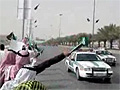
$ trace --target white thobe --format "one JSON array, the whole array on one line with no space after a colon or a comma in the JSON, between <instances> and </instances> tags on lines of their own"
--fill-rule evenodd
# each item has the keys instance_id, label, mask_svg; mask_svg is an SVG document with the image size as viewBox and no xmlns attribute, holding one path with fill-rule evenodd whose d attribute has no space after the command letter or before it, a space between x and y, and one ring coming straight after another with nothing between
<instances>
[{"instance_id":1,"label":"white thobe","mask_svg":"<svg viewBox=\"0 0 120 90\"><path fill-rule=\"evenodd\" d=\"M36 76L36 72L25 68L21 68L17 74L14 80L11 80L4 83L0 90L13 90L14 88L15 87L19 84L25 82L25 81L34 80Z\"/></svg>"}]
</instances>

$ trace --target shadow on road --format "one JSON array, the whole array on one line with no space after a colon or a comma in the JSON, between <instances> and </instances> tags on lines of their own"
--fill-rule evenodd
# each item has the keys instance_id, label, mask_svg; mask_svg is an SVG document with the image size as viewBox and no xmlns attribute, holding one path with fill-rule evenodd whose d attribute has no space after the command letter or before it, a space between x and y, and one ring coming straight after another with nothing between
<instances>
[{"instance_id":1,"label":"shadow on road","mask_svg":"<svg viewBox=\"0 0 120 90\"><path fill-rule=\"evenodd\" d=\"M59 89L61 90L67 87L68 86L62 85L49 85L51 86L47 86L47 88L52 90L60 88Z\"/></svg>"},{"instance_id":2,"label":"shadow on road","mask_svg":"<svg viewBox=\"0 0 120 90\"><path fill-rule=\"evenodd\" d=\"M85 80L91 83L95 83L104 84L111 84L113 82L110 81L106 82L102 79L87 79Z\"/></svg>"},{"instance_id":3,"label":"shadow on road","mask_svg":"<svg viewBox=\"0 0 120 90\"><path fill-rule=\"evenodd\" d=\"M106 82L102 79L89 78L80 78L80 80L77 80L75 73L69 73L69 75L78 81L82 82L83 81L91 83L95 83L104 84L111 84L112 82L113 81L107 82Z\"/></svg>"}]
</instances>

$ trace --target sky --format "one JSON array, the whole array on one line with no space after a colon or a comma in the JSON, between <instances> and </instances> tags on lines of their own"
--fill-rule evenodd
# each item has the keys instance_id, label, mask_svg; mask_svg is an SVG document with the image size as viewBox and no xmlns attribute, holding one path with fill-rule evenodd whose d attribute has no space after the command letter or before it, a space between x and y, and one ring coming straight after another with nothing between
<instances>
[{"instance_id":1,"label":"sky","mask_svg":"<svg viewBox=\"0 0 120 90\"><path fill-rule=\"evenodd\" d=\"M94 0L36 0L32 0L32 32L34 36L35 37L33 38L38 37L42 39L46 39L55 38L59 37L59 28L60 30L60 37L62 37L80 33L92 33L93 19L93 4ZM4 35L9 34L12 30L20 39L22 36L22 29L23 21L17 18L17 14L18 0L0 0L0 34ZM113 24L120 25L120 0L95 0L96 1L95 8L95 20L98 20L99 18L99 22L97 23L95 23L95 27L94 31L96 34L98 30L96 29L104 27L106 25ZM25 30L25 35L27 34L28 30L27 20L26 19ZM40 5L37 10L34 10L34 7L39 4L41 4ZM87 18L91 19L90 20L90 22L87 21ZM35 20L37 20L37 23L34 23ZM62 16L58 15L61 14L62 14ZM37 27L34 26L38 25L37 26ZM61 20L61 25L60 23Z\"/></svg>"}]
</instances>

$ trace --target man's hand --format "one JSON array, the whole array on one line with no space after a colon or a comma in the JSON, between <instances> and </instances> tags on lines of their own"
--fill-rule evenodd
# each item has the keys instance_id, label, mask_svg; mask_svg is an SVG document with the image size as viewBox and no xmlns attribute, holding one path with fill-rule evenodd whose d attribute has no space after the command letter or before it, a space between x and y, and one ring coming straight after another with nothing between
<instances>
[{"instance_id":1,"label":"man's hand","mask_svg":"<svg viewBox=\"0 0 120 90\"><path fill-rule=\"evenodd\" d=\"M63 53L65 56L69 56L71 54L69 52L71 51L67 48L64 48Z\"/></svg>"}]
</instances>

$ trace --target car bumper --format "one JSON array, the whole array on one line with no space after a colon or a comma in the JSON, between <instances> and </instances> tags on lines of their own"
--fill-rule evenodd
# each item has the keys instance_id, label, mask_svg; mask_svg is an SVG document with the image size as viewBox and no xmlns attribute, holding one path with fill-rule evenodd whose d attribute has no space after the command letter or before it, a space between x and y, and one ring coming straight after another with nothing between
<instances>
[{"instance_id":1,"label":"car bumper","mask_svg":"<svg viewBox=\"0 0 120 90\"><path fill-rule=\"evenodd\" d=\"M93 72L84 72L80 74L81 77L86 78L111 78L113 76L113 72L111 71L107 72L109 71L101 72L97 72L91 71Z\"/></svg>"},{"instance_id":2,"label":"car bumper","mask_svg":"<svg viewBox=\"0 0 120 90\"><path fill-rule=\"evenodd\" d=\"M86 73L86 78L108 78L112 77L113 74L111 73L104 74L102 73L98 73L94 74L90 73Z\"/></svg>"}]
</instances>

